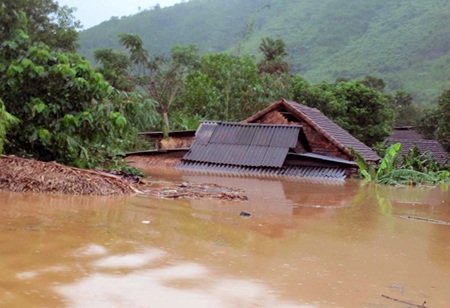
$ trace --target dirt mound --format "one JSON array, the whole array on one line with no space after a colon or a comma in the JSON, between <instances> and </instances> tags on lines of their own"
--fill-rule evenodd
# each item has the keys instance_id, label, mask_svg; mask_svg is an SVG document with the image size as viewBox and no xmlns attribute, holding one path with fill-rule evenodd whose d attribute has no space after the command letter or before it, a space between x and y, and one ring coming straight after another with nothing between
<instances>
[{"instance_id":1,"label":"dirt mound","mask_svg":"<svg viewBox=\"0 0 450 308\"><path fill-rule=\"evenodd\" d=\"M124 195L132 193L136 191L134 188L117 176L95 171L68 167L52 162L44 162L10 156L6 156L0 155L0 190L20 192L38 192L59 193L79 195Z\"/></svg>"}]
</instances>

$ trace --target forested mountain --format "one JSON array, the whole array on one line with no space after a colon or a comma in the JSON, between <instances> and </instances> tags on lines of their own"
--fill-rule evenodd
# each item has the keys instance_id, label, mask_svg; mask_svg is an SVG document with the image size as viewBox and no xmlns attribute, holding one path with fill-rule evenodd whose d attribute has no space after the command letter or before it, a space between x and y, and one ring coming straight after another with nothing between
<instances>
[{"instance_id":1,"label":"forested mountain","mask_svg":"<svg viewBox=\"0 0 450 308\"><path fill-rule=\"evenodd\" d=\"M353 0L208 0L192 0L167 8L152 8L131 16L112 19L80 33L80 52L91 60L95 48L119 48L117 34L122 33L138 33L151 53L168 53L173 45L197 45L202 53L223 52L253 54L260 57L258 47L263 37L282 38L286 44L291 73L299 73L311 82L332 81L338 78L353 79L372 74L385 80L388 90L404 90L412 93L419 103L430 103L450 82L450 0L373 0L369 1Z\"/></svg>"}]
</instances>

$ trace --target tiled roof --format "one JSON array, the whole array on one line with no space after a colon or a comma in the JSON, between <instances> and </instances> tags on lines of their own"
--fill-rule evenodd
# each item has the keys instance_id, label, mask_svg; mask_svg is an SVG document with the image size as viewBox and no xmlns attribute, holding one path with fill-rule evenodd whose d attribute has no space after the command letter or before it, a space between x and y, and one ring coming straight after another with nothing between
<instances>
[{"instance_id":1,"label":"tiled roof","mask_svg":"<svg viewBox=\"0 0 450 308\"><path fill-rule=\"evenodd\" d=\"M336 124L317 109L302 105L292 101L285 101L302 115L304 120L308 123L345 152L348 152L348 148L352 148L356 151L360 153L365 160L370 161L376 161L381 158L370 148Z\"/></svg>"},{"instance_id":2,"label":"tiled roof","mask_svg":"<svg viewBox=\"0 0 450 308\"><path fill-rule=\"evenodd\" d=\"M436 140L429 140L425 139L411 127L395 129L390 137L385 141L389 144L400 143L402 144L402 155L406 155L411 148L417 146L422 153L429 152L433 155L437 162L441 164L449 164L449 155Z\"/></svg>"},{"instance_id":3,"label":"tiled roof","mask_svg":"<svg viewBox=\"0 0 450 308\"><path fill-rule=\"evenodd\" d=\"M197 131L195 139L189 151L183 158L183 160L197 162L257 167L282 167L290 148L294 148L296 146L301 126L283 125L249 124L239 123L213 122L206 122L201 124Z\"/></svg>"},{"instance_id":4,"label":"tiled roof","mask_svg":"<svg viewBox=\"0 0 450 308\"><path fill-rule=\"evenodd\" d=\"M293 101L288 101L283 99L259 112L248 119L244 121L248 123L271 111L283 106L299 119L307 123L337 147L347 154L350 155L349 147L360 153L365 160L370 161L378 161L380 158L372 149L357 139L345 130L336 124L317 109L306 106Z\"/></svg>"}]
</instances>

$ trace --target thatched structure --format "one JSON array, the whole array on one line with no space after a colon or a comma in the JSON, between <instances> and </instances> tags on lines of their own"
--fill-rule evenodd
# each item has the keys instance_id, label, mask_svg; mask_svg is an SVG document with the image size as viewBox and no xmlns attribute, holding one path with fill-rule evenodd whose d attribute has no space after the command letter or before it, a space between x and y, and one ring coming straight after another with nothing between
<instances>
[{"instance_id":1,"label":"thatched structure","mask_svg":"<svg viewBox=\"0 0 450 308\"><path fill-rule=\"evenodd\" d=\"M101 195L106 196L131 194L136 191L133 187L119 177L98 171L73 168L61 165L54 162L44 162L11 156L2 156L0 158L0 190L20 192L33 192L60 193L78 195Z\"/></svg>"}]
</instances>

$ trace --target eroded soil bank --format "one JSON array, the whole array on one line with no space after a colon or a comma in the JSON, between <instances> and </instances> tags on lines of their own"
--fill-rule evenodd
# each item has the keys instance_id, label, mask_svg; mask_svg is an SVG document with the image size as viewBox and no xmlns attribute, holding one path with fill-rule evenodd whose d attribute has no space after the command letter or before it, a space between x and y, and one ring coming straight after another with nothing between
<instances>
[{"instance_id":1,"label":"eroded soil bank","mask_svg":"<svg viewBox=\"0 0 450 308\"><path fill-rule=\"evenodd\" d=\"M133 187L119 177L96 171L69 167L52 162L44 162L12 156L0 156L0 190L19 192L33 192L60 193L76 195L99 195L103 196L124 195L130 194L136 191Z\"/></svg>"},{"instance_id":2,"label":"eroded soil bank","mask_svg":"<svg viewBox=\"0 0 450 308\"><path fill-rule=\"evenodd\" d=\"M201 183L203 184L174 181L161 181L157 179L141 179L136 183L130 184L123 177L98 171L68 167L52 162L44 162L10 156L0 156L0 190L6 191L23 192L54 193L78 195L118 196L136 193L154 197L170 199L187 198L209 198L233 201L234 200L247 200L243 190L236 189L215 184ZM149 159L144 156L139 160L139 164L132 166L149 168L157 166L173 169L177 161L176 159Z\"/></svg>"}]
</instances>

